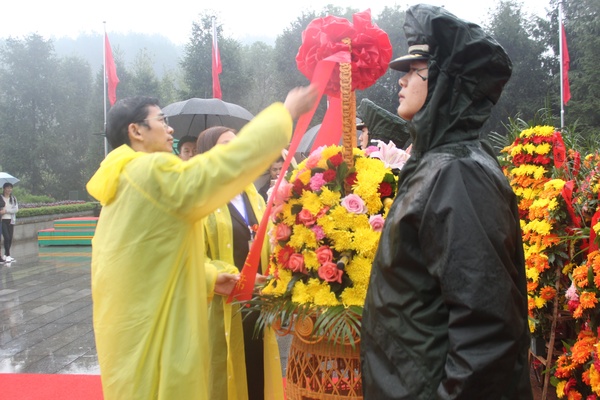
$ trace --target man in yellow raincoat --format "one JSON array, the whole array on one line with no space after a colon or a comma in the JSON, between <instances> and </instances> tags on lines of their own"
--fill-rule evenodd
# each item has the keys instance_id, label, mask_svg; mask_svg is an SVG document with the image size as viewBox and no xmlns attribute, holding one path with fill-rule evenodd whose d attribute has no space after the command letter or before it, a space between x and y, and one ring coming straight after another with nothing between
<instances>
[{"instance_id":1,"label":"man in yellow raincoat","mask_svg":"<svg viewBox=\"0 0 600 400\"><path fill-rule=\"evenodd\" d=\"M108 116L107 137L114 150L108 155L87 185L88 192L102 203L103 207L92 244L92 286L94 330L105 400L168 399L191 399L208 400L208 366L207 303L215 293L228 294L236 282L234 275L217 274L216 268L205 261L201 226L197 222L234 196L263 172L277 157L290 139L293 119L308 111L316 100L316 90L310 87L291 90L284 104L274 104L261 113L242 130L236 140L185 162L171 153L173 132L155 99L138 97L120 100L111 109Z\"/></svg>"}]
</instances>

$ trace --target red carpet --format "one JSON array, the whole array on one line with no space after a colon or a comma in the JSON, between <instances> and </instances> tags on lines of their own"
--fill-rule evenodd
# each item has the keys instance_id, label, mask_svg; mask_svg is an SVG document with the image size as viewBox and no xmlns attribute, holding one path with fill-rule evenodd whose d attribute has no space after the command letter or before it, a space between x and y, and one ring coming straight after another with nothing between
<instances>
[{"instance_id":1,"label":"red carpet","mask_svg":"<svg viewBox=\"0 0 600 400\"><path fill-rule=\"evenodd\" d=\"M100 375L43 374L6 374L0 373L0 398L4 400L103 400Z\"/></svg>"}]
</instances>

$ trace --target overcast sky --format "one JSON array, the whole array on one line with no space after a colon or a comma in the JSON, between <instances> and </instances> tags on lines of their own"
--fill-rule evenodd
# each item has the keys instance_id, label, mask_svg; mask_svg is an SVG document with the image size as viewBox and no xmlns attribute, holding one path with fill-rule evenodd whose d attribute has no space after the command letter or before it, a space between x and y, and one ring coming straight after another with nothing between
<instances>
[{"instance_id":1,"label":"overcast sky","mask_svg":"<svg viewBox=\"0 0 600 400\"><path fill-rule=\"evenodd\" d=\"M150 34L156 33L164 35L178 44L186 43L190 35L192 23L204 9L211 9L217 12L225 35L241 40L247 36L261 36L274 38L279 34L306 9L320 10L324 4L330 3L343 7L353 7L361 11L370 7L373 15L378 15L386 5L391 6L398 4L403 7L423 1L367 0L295 0L290 1L258 0L214 0L208 1L168 0L164 2L121 0L101 0L97 1L73 0L5 0L0 11L0 38L12 37L21 38L30 33L38 33L46 38L75 37L82 33L103 32L105 20L107 33L116 32L122 33L135 32ZM497 0L430 0L426 3L445 7L459 17L478 23L486 22L489 11L495 7ZM526 0L525 8L527 12L545 16L545 11L549 6L549 0Z\"/></svg>"}]
</instances>

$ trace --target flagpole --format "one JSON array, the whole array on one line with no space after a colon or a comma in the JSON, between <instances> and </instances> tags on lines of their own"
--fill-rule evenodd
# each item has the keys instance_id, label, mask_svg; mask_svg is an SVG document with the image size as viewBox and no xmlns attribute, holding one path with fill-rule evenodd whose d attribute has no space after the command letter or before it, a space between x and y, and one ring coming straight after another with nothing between
<instances>
[{"instance_id":1,"label":"flagpole","mask_svg":"<svg viewBox=\"0 0 600 400\"><path fill-rule=\"evenodd\" d=\"M563 76L564 72L563 67L563 27L563 17L562 0L558 4L559 11L558 16L559 43L559 47L560 81L560 101L561 109L560 113L561 119L561 130L565 129L564 128L564 80Z\"/></svg>"},{"instance_id":2,"label":"flagpole","mask_svg":"<svg viewBox=\"0 0 600 400\"><path fill-rule=\"evenodd\" d=\"M106 157L108 152L107 137L106 138L107 120L107 85L106 62L106 21L103 21L104 27L104 37L102 38L103 44L103 102L104 124L103 134L104 140L104 157Z\"/></svg>"}]
</instances>

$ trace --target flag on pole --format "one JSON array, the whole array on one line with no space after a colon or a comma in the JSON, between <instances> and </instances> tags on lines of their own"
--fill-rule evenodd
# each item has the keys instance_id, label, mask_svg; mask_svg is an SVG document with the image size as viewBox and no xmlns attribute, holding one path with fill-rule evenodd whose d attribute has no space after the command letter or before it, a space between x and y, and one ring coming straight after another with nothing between
<instances>
[{"instance_id":1,"label":"flag on pole","mask_svg":"<svg viewBox=\"0 0 600 400\"><path fill-rule=\"evenodd\" d=\"M111 106L116 102L116 89L119 82L119 79L117 75L116 68L111 48L107 34L105 32L105 66L106 76L108 84L108 95Z\"/></svg>"},{"instance_id":2,"label":"flag on pole","mask_svg":"<svg viewBox=\"0 0 600 400\"><path fill-rule=\"evenodd\" d=\"M563 102L566 106L571 97L570 89L569 80L568 74L570 66L570 59L567 46L567 43L564 26L561 22L561 29L562 37L561 41L562 49L562 72Z\"/></svg>"},{"instance_id":3,"label":"flag on pole","mask_svg":"<svg viewBox=\"0 0 600 400\"><path fill-rule=\"evenodd\" d=\"M222 95L219 78L219 75L222 71L222 67L218 45L217 38L217 31L214 18L212 24L212 69L213 91L213 98L222 99Z\"/></svg>"}]
</instances>

